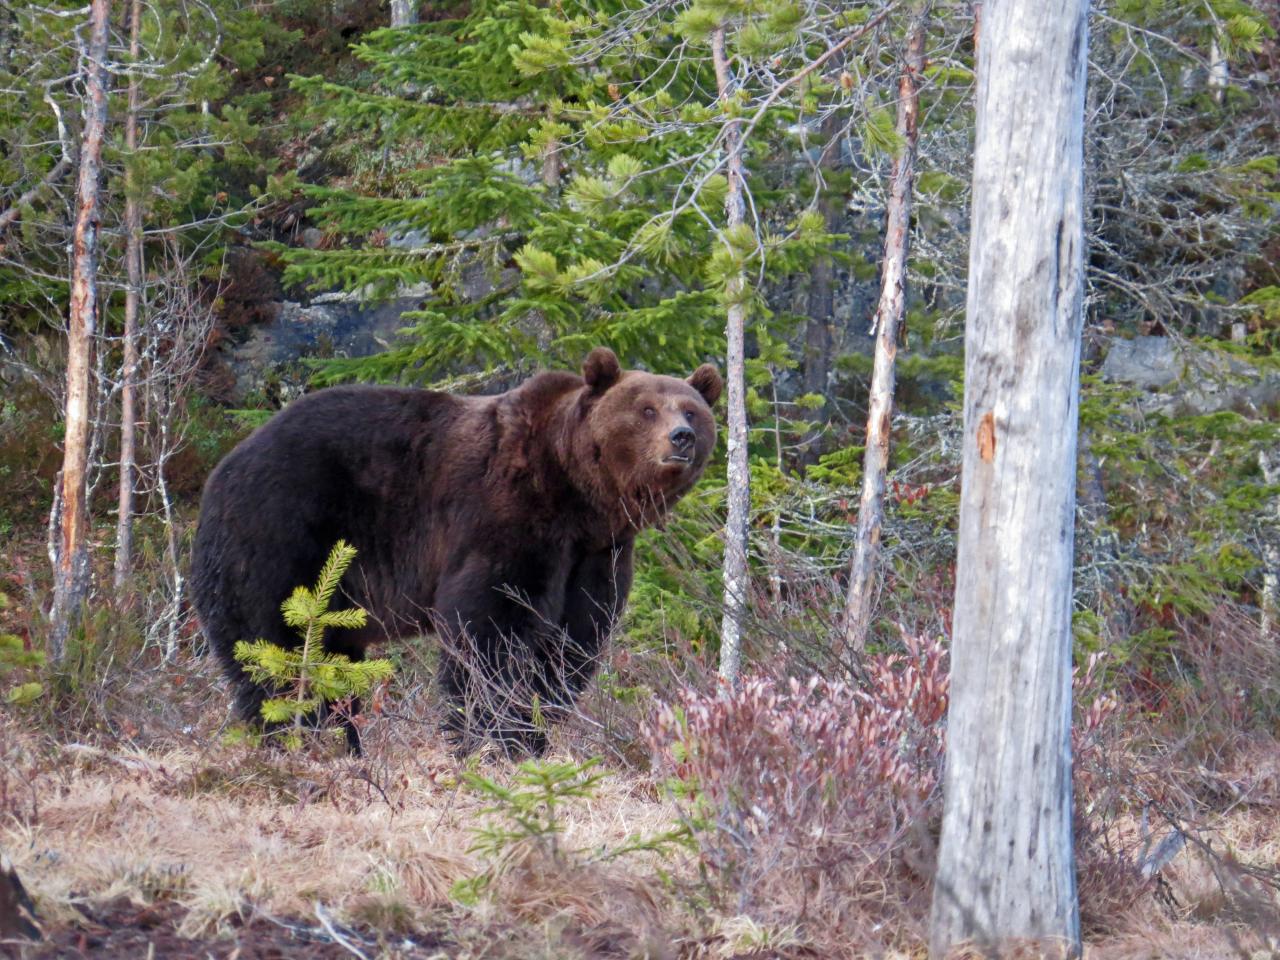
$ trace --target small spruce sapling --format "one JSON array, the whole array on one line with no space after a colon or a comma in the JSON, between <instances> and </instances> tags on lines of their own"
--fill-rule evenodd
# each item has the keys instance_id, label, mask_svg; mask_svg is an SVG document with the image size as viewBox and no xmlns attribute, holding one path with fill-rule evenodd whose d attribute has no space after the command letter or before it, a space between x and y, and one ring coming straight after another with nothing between
<instances>
[{"instance_id":1,"label":"small spruce sapling","mask_svg":"<svg viewBox=\"0 0 1280 960\"><path fill-rule=\"evenodd\" d=\"M636 852L654 853L665 858L674 848L693 849L692 837L685 824L652 836L630 835L618 846L594 850L564 849L561 840L566 826L565 811L576 803L593 799L605 774L594 770L602 761L595 757L583 763L530 760L519 765L509 787L469 770L463 773L463 782L475 794L491 803L480 812L489 819L472 830L474 840L467 852L480 854L485 861L479 873L454 883L450 896L463 905L474 905L490 892L495 882L512 867L527 860L520 848L530 849L557 867L580 867L585 862L603 862Z\"/></svg>"},{"instance_id":2,"label":"small spruce sapling","mask_svg":"<svg viewBox=\"0 0 1280 960\"><path fill-rule=\"evenodd\" d=\"M253 681L273 687L280 695L264 700L260 714L267 725L292 725L283 738L289 750L301 746L303 720L320 714L323 706L342 699L366 695L375 684L389 677L394 669L391 661L382 658L353 663L348 656L326 652L322 644L323 632L330 627L356 629L366 625L366 612L360 607L334 611L327 608L357 550L339 539L326 561L314 589L298 586L281 607L286 624L296 629L303 639L302 646L288 651L263 639L235 644L235 658L244 664Z\"/></svg>"}]
</instances>

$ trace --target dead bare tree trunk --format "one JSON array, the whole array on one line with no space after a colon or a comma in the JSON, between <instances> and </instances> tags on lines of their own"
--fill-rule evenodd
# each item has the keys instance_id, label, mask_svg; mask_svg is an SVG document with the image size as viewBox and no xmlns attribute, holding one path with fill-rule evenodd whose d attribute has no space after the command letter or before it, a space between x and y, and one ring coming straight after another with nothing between
<instances>
[{"instance_id":1,"label":"dead bare tree trunk","mask_svg":"<svg viewBox=\"0 0 1280 960\"><path fill-rule=\"evenodd\" d=\"M1212 98L1216 104L1221 104L1228 86L1230 76L1228 63L1218 39L1217 32L1210 44L1208 83Z\"/></svg>"},{"instance_id":2,"label":"dead bare tree trunk","mask_svg":"<svg viewBox=\"0 0 1280 960\"><path fill-rule=\"evenodd\" d=\"M915 159L918 136L918 79L923 73L927 7L918 10L911 25L905 60L899 82L896 129L900 140L893 165L886 219L886 236L881 292L875 320L876 337L866 432L863 481L844 617L843 650L861 654L865 647L875 601L895 386L897 340L905 309L905 290Z\"/></svg>"},{"instance_id":3,"label":"dead bare tree trunk","mask_svg":"<svg viewBox=\"0 0 1280 960\"><path fill-rule=\"evenodd\" d=\"M727 497L727 514L723 576L724 590L719 675L729 685L736 683L740 664L742 630L746 612L749 586L748 547L750 488L745 382L745 350L744 335L747 290L745 277L740 270L727 284ZM725 148L727 158L728 190L726 200L726 232L732 233L744 223L745 213L741 120L731 119L726 127ZM719 99L727 105L730 94L729 68L725 52L725 30L721 25L712 36L712 50Z\"/></svg>"},{"instance_id":4,"label":"dead bare tree trunk","mask_svg":"<svg viewBox=\"0 0 1280 960\"><path fill-rule=\"evenodd\" d=\"M404 27L419 23L417 0L391 0L391 27Z\"/></svg>"},{"instance_id":5,"label":"dead bare tree trunk","mask_svg":"<svg viewBox=\"0 0 1280 960\"><path fill-rule=\"evenodd\" d=\"M131 572L134 480L136 469L136 394L138 367L138 317L142 278L142 215L132 171L137 146L139 85L137 75L131 73L128 88L128 103L125 124L126 173L125 180L125 215L127 288L125 301L122 361L120 451L117 532L114 570L114 585L118 596L122 595ZM139 37L142 0L132 0L130 11L130 61L136 65L140 53Z\"/></svg>"},{"instance_id":6,"label":"dead bare tree trunk","mask_svg":"<svg viewBox=\"0 0 1280 960\"><path fill-rule=\"evenodd\" d=\"M1264 639L1271 635L1280 621L1280 496L1272 499L1272 522L1262 530L1263 582L1260 599L1261 617L1261 632ZM1265 482L1270 486L1280 483L1280 457L1265 450L1260 450L1258 456L1259 465Z\"/></svg>"},{"instance_id":7,"label":"dead bare tree trunk","mask_svg":"<svg viewBox=\"0 0 1280 960\"><path fill-rule=\"evenodd\" d=\"M87 595L90 569L87 489L92 357L99 300L97 276L100 217L101 152L106 127L108 103L108 76L107 67L110 0L92 0L89 16L89 40L84 58L85 68L84 122L79 159L76 217L73 242L66 383L64 457L54 509L59 518L54 544L54 594L51 612L50 655L55 662L62 660L67 636Z\"/></svg>"},{"instance_id":8,"label":"dead bare tree trunk","mask_svg":"<svg viewBox=\"0 0 1280 960\"><path fill-rule=\"evenodd\" d=\"M1071 600L1083 286L1083 115L1087 50L1086 0L987 0L979 56L965 359L964 440L943 824L932 909L931 955L942 959L950 948L969 940L988 950L1013 939L1035 941L1044 955L1078 955L1080 934L1072 839L1071 724Z\"/></svg>"},{"instance_id":9,"label":"dead bare tree trunk","mask_svg":"<svg viewBox=\"0 0 1280 960\"><path fill-rule=\"evenodd\" d=\"M558 139L552 139L545 148L542 158L541 178L549 193L553 193L558 190L561 176L561 145Z\"/></svg>"}]
</instances>

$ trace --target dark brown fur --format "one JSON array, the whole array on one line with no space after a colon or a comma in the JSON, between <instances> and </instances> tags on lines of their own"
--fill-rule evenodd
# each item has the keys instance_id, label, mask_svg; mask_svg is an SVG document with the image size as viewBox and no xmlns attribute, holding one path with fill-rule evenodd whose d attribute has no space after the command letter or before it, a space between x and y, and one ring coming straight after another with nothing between
<instances>
[{"instance_id":1,"label":"dark brown fur","mask_svg":"<svg viewBox=\"0 0 1280 960\"><path fill-rule=\"evenodd\" d=\"M369 626L359 631L329 631L325 647L359 660L373 641L436 630L446 639L441 678L459 732L516 741L536 753L543 738L528 725L529 703L508 710L469 701L476 675L500 689L518 685L517 664L534 664L529 690L546 707L567 706L594 672L595 661L630 591L633 538L642 527L653 524L697 481L716 442L711 406L721 391L720 376L707 364L685 380L620 369L612 352L599 347L588 356L582 375L546 372L497 397L465 397L413 389L341 386L300 398L240 444L209 476L193 555L192 594L205 634L233 684L239 715L254 721L266 692L251 682L231 655L235 642L260 637L293 647L299 639L281 620L280 605L296 585L312 583L335 541L345 539L360 551L342 586L349 598L369 611ZM677 434L692 442L687 463L675 462Z\"/></svg>"}]
</instances>

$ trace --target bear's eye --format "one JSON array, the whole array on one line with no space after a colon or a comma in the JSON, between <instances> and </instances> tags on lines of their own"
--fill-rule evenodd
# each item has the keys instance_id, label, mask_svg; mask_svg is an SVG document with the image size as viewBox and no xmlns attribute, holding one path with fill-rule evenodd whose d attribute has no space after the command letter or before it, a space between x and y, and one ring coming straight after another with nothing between
<instances>
[{"instance_id":1,"label":"bear's eye","mask_svg":"<svg viewBox=\"0 0 1280 960\"><path fill-rule=\"evenodd\" d=\"M685 410L684 413L685 418L688 423L692 424L695 418L695 413L691 410Z\"/></svg>"},{"instance_id":2,"label":"bear's eye","mask_svg":"<svg viewBox=\"0 0 1280 960\"><path fill-rule=\"evenodd\" d=\"M656 417L656 410L651 406L645 408L643 412L645 417L648 419L652 419Z\"/></svg>"}]
</instances>

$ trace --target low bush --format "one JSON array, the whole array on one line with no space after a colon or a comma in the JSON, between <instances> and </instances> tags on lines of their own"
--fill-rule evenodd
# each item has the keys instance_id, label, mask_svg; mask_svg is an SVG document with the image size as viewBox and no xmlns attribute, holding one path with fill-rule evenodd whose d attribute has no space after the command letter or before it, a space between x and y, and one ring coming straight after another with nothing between
<instances>
[{"instance_id":1,"label":"low bush","mask_svg":"<svg viewBox=\"0 0 1280 960\"><path fill-rule=\"evenodd\" d=\"M881 947L901 938L928 891L931 836L938 811L948 682L946 658L942 642L907 638L904 652L868 658L864 685L813 676L805 681L752 674L733 690L685 691L656 712L646 731L659 769L671 775L683 818L697 840L701 866L721 909L779 927L807 920L823 941L849 943L873 930L881 931Z\"/></svg>"}]
</instances>

